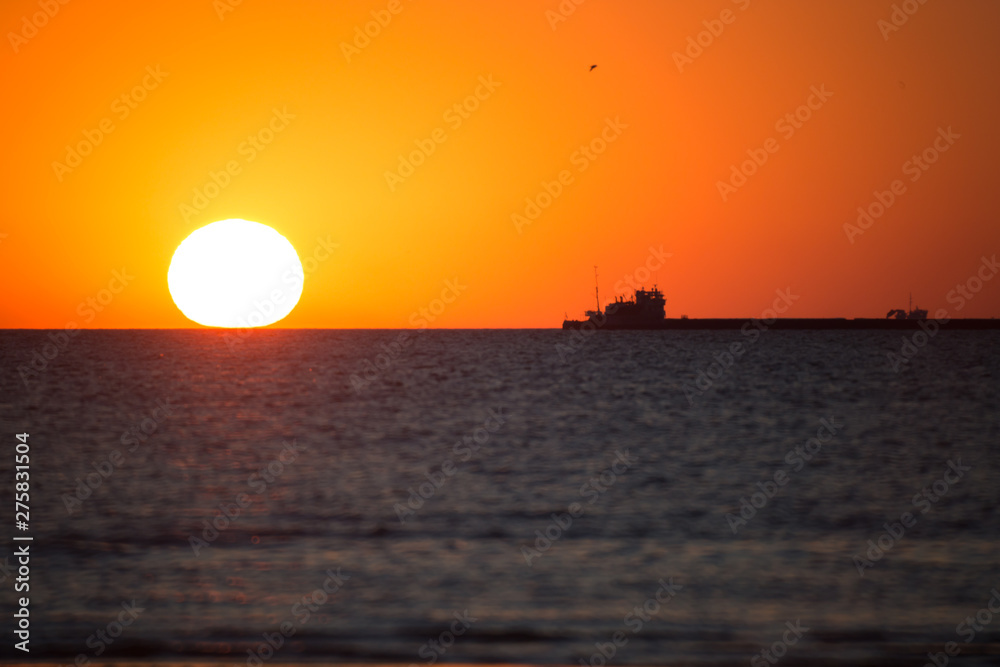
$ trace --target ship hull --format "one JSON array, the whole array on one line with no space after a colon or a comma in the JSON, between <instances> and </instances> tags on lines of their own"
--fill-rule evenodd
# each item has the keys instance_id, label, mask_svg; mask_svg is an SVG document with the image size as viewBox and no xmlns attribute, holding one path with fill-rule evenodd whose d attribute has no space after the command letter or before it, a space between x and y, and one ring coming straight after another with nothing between
<instances>
[{"instance_id":1,"label":"ship hull","mask_svg":"<svg viewBox=\"0 0 1000 667\"><path fill-rule=\"evenodd\" d=\"M1000 330L1000 319L952 319L942 326L935 320L860 318L853 319L839 318L779 318L769 324L764 320L754 320L730 318L708 318L704 319L665 319L656 323L634 324L621 324L606 322L598 324L590 320L565 320L562 326L564 330L596 329L609 330L739 330L745 327L763 328L774 330L915 330L922 328L932 329L937 325L950 330Z\"/></svg>"}]
</instances>

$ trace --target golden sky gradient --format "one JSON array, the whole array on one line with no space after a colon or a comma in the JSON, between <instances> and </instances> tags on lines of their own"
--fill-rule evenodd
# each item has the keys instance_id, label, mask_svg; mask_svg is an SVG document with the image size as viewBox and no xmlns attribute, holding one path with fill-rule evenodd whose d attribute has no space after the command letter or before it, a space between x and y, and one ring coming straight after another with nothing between
<instances>
[{"instance_id":1,"label":"golden sky gradient","mask_svg":"<svg viewBox=\"0 0 1000 667\"><path fill-rule=\"evenodd\" d=\"M271 225L289 239L307 263L303 299L279 327L405 327L454 280L464 287L431 327L553 327L593 306L593 266L598 264L603 302L641 267L666 292L668 317L755 317L786 287L799 297L787 317L883 316L913 294L916 305L962 317L1000 316L1000 280L986 283L958 312L946 296L1000 249L998 210L1000 4L992 0L862 1L739 0L438 1L172 0L160 1L7 0L0 6L2 87L6 94L0 263L5 288L0 328L196 327L173 305L165 280L173 251L193 230L218 219L243 218ZM890 204L868 228L852 230L861 207L879 212L877 195ZM113 282L118 293L98 312L85 305ZM753 157L745 181L731 173ZM400 166L416 150L416 167ZM926 152L934 164L911 162ZM526 199L547 205L534 213Z\"/></svg>"}]
</instances>

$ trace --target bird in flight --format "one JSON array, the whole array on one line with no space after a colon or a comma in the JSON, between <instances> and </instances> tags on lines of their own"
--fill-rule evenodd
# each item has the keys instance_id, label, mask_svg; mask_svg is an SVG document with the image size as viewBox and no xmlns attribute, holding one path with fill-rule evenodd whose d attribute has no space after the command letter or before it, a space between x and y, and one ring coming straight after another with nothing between
<instances>
[{"instance_id":1,"label":"bird in flight","mask_svg":"<svg viewBox=\"0 0 1000 667\"><path fill-rule=\"evenodd\" d=\"M596 64L592 65L591 64L589 71L593 71L597 66Z\"/></svg>"}]
</instances>

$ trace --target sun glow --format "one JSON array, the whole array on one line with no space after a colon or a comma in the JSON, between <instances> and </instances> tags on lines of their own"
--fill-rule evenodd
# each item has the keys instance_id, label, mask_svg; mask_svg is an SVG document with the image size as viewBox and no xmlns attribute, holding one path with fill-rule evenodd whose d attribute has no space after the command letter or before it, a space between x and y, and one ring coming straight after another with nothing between
<instances>
[{"instance_id":1,"label":"sun glow","mask_svg":"<svg viewBox=\"0 0 1000 667\"><path fill-rule=\"evenodd\" d=\"M264 326L279 321L289 314L298 302L303 288L304 272L295 249L285 237L267 225L240 219L229 219L212 223L193 232L179 245L172 258L167 278L169 291L176 305L186 317L204 326L239 328Z\"/></svg>"}]
</instances>

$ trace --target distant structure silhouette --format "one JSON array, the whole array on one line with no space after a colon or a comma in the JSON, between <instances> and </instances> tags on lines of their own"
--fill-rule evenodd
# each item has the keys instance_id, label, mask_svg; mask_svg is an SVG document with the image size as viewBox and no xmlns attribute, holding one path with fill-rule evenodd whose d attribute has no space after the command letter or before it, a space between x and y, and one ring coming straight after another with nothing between
<instances>
[{"instance_id":1,"label":"distant structure silhouette","mask_svg":"<svg viewBox=\"0 0 1000 667\"><path fill-rule=\"evenodd\" d=\"M666 318L664 295L655 284L650 291L643 286L635 289L632 297L618 295L602 309L599 295L597 267L595 265L595 309L584 311L585 320L563 319L562 330L590 330L597 329L620 330L747 330L748 322L742 318L701 318L689 319L685 314L678 318ZM788 330L916 330L924 328L929 312L914 305L911 294L909 309L892 309L882 318L789 318L775 317L768 328ZM1000 330L1000 319L970 318L948 319L948 329L983 330ZM788 304L793 297L789 294L783 295L779 289L778 296Z\"/></svg>"},{"instance_id":2,"label":"distant structure silhouette","mask_svg":"<svg viewBox=\"0 0 1000 667\"><path fill-rule=\"evenodd\" d=\"M926 320L928 312L927 310L913 307L912 293L910 294L909 301L909 312L905 311L902 309L893 309L888 312L886 316L887 319L895 319L922 320Z\"/></svg>"}]
</instances>

